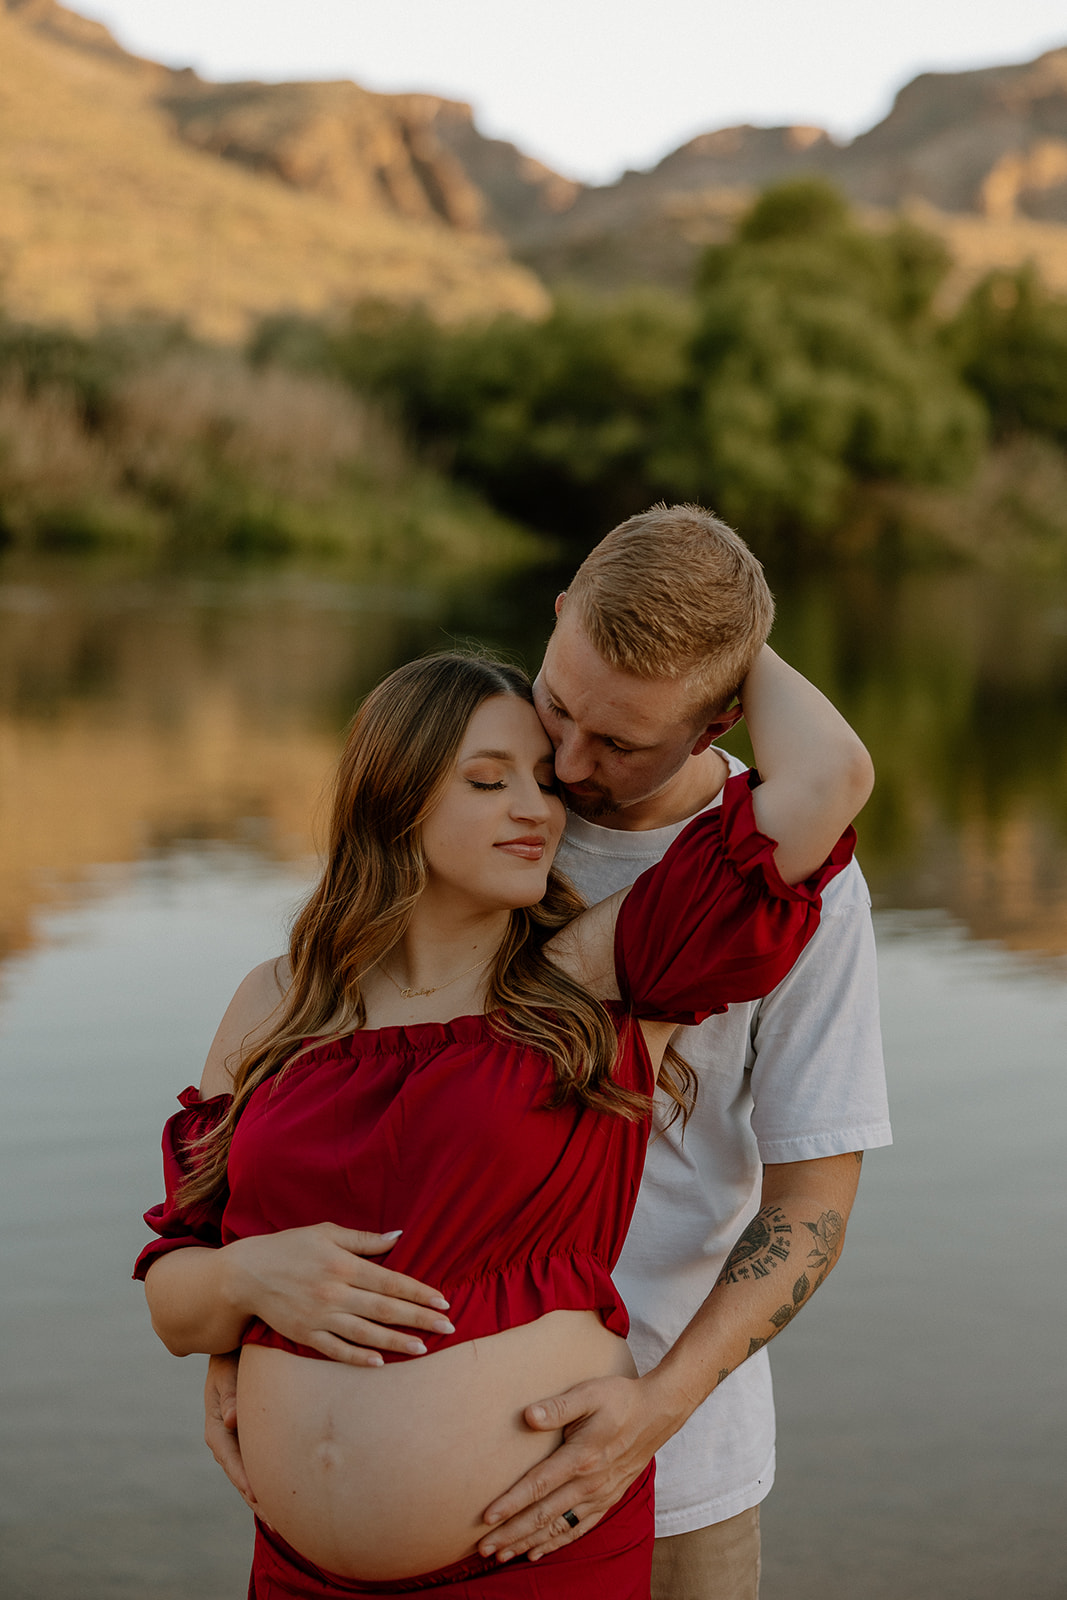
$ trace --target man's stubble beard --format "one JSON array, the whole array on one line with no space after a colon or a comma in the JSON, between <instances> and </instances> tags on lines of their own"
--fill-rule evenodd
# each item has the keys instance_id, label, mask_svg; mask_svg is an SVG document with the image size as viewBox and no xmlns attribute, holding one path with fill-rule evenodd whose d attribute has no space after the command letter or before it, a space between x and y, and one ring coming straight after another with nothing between
<instances>
[{"instance_id":1,"label":"man's stubble beard","mask_svg":"<svg viewBox=\"0 0 1067 1600\"><path fill-rule=\"evenodd\" d=\"M594 822L603 817L615 814L622 808L607 791L600 791L597 795L586 798L571 795L564 787L564 793L567 807L583 820Z\"/></svg>"}]
</instances>

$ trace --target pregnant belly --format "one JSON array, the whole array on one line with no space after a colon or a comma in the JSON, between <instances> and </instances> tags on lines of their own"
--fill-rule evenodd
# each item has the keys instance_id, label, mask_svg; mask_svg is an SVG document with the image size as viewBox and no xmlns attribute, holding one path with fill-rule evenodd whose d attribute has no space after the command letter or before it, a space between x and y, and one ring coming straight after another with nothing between
<instances>
[{"instance_id":1,"label":"pregnant belly","mask_svg":"<svg viewBox=\"0 0 1067 1600\"><path fill-rule=\"evenodd\" d=\"M493 1500L559 1444L561 1435L532 1432L521 1419L525 1406L591 1377L635 1374L626 1342L604 1328L594 1311L554 1311L535 1322L412 1360L373 1368L358 1368L250 1344L241 1353L238 1390L238 1416L242 1452L262 1518L307 1559L330 1572L350 1578L385 1581L434 1570L470 1555L487 1529L481 1514Z\"/></svg>"}]
</instances>

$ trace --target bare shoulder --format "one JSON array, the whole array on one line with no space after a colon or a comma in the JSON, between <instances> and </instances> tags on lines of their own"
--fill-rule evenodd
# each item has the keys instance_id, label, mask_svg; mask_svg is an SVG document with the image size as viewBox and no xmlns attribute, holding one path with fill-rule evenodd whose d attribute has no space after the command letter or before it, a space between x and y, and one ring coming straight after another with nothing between
<instances>
[{"instance_id":1,"label":"bare shoulder","mask_svg":"<svg viewBox=\"0 0 1067 1600\"><path fill-rule=\"evenodd\" d=\"M234 1071L245 1049L267 1030L281 1007L288 989L291 975L288 955L262 962L242 980L223 1017L208 1053L200 1087L201 1095L205 1098L231 1091Z\"/></svg>"},{"instance_id":2,"label":"bare shoulder","mask_svg":"<svg viewBox=\"0 0 1067 1600\"><path fill-rule=\"evenodd\" d=\"M619 911L629 891L624 889L589 908L549 941L545 949L553 961L571 977L599 999L619 999L619 991L614 959L614 932Z\"/></svg>"}]
</instances>

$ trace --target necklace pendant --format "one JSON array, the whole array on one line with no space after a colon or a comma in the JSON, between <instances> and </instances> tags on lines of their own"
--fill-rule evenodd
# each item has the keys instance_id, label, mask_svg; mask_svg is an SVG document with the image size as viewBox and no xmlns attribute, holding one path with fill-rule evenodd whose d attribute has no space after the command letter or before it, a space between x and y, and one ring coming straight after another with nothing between
<instances>
[{"instance_id":1,"label":"necklace pendant","mask_svg":"<svg viewBox=\"0 0 1067 1600\"><path fill-rule=\"evenodd\" d=\"M397 990L402 998L407 999L428 996L448 987L482 967L486 966L493 958L491 954L440 985L419 989L401 986L384 965L379 961L379 968L387 979Z\"/></svg>"}]
</instances>

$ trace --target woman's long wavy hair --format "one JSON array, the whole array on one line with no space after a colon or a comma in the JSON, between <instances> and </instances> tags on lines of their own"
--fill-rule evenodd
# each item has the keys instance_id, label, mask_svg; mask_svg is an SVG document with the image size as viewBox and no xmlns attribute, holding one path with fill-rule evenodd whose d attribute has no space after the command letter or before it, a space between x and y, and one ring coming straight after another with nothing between
<instances>
[{"instance_id":1,"label":"woman's long wavy hair","mask_svg":"<svg viewBox=\"0 0 1067 1600\"><path fill-rule=\"evenodd\" d=\"M428 876L421 831L450 777L470 718L485 701L505 694L533 705L530 681L514 666L472 655L440 654L402 665L369 694L349 727L335 782L326 862L321 878L294 922L289 947L292 980L271 1029L246 1050L234 1074L233 1101L226 1119L197 1145L195 1170L182 1190L183 1201L207 1201L225 1191L227 1158L234 1129L252 1093L309 1048L361 1028L365 1022L363 977L401 941ZM556 1082L550 1105L573 1101L635 1120L650 1113L650 1099L612 1081L618 1031L606 1008L550 960L543 945L583 909L585 903L564 876L552 870L541 902L515 909L489 975L486 1009L497 1035L539 1049L552 1059ZM671 1051L659 1081L684 1116L690 1096L691 1073Z\"/></svg>"}]
</instances>

